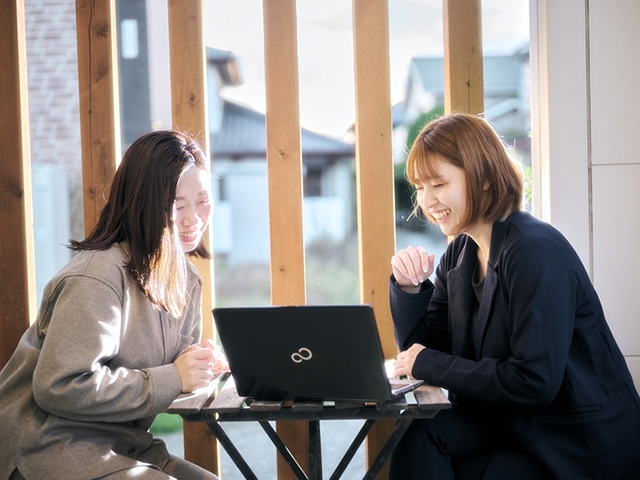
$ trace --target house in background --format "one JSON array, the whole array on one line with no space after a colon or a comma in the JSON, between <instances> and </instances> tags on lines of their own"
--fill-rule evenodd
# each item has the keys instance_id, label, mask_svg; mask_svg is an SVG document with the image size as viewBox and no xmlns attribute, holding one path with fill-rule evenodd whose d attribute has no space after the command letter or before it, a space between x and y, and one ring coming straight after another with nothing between
<instances>
[{"instance_id":1,"label":"house in background","mask_svg":"<svg viewBox=\"0 0 640 480\"><path fill-rule=\"evenodd\" d=\"M207 48L210 145L212 161L214 208L213 222L214 250L217 256L225 256L231 265L246 263L268 263L270 258L267 167L266 158L266 130L265 115L248 107L223 99L220 94L221 87L236 86L242 83L238 60L233 53ZM301 132L301 145L303 166L304 218L304 244L327 241L341 243L356 229L354 144L310 131L303 128Z\"/></svg>"},{"instance_id":2,"label":"house in background","mask_svg":"<svg viewBox=\"0 0 640 480\"><path fill-rule=\"evenodd\" d=\"M526 165L530 165L530 146L529 133L531 129L530 116L530 82L529 47L528 43L508 55L484 55L484 116L491 122L498 133L510 144L514 144L516 151ZM394 159L397 164L406 159L406 141L409 130L419 117L437 107L444 105L444 59L440 56L421 56L413 58L410 65L404 101L394 106Z\"/></svg>"}]
</instances>

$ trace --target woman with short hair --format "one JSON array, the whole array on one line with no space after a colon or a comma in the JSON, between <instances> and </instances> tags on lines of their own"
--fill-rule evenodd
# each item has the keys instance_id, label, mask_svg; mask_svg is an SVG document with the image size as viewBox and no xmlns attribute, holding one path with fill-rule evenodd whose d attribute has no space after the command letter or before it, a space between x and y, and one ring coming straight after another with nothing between
<instances>
[{"instance_id":1,"label":"woman with short hair","mask_svg":"<svg viewBox=\"0 0 640 480\"><path fill-rule=\"evenodd\" d=\"M389 478L407 480L420 478L447 479L640 479L640 399L623 356L607 324L599 298L573 246L553 227L522 211L523 180L522 169L487 121L477 116L459 113L442 117L426 125L414 142L407 161L407 177L416 189L417 208L452 239L438 265L433 283L428 279L434 271L434 257L423 248L410 246L393 257L390 299L399 353L394 373L413 376L448 390L453 408L439 412L433 419L413 422L392 455Z\"/></svg>"}]
</instances>

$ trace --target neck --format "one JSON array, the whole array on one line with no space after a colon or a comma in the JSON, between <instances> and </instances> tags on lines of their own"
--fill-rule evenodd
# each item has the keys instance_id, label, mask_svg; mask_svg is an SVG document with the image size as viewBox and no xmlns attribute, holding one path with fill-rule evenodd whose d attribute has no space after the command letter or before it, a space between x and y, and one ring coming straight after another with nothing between
<instances>
[{"instance_id":1,"label":"neck","mask_svg":"<svg viewBox=\"0 0 640 480\"><path fill-rule=\"evenodd\" d=\"M466 232L475 242L478 246L478 250L477 254L481 272L481 277L484 278L486 271L490 250L491 237L493 225L492 223L478 223L471 228Z\"/></svg>"}]
</instances>

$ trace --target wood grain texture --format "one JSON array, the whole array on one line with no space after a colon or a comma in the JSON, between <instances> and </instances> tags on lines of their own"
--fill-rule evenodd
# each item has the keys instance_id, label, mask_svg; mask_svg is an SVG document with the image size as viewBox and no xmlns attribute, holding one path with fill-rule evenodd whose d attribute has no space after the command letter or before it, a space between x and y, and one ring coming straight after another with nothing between
<instances>
[{"instance_id":1,"label":"wood grain texture","mask_svg":"<svg viewBox=\"0 0 640 480\"><path fill-rule=\"evenodd\" d=\"M360 302L373 305L385 358L394 358L397 354L388 299L388 280L391 268L391 258L395 253L395 222L393 180L392 128L390 88L388 0L353 0L356 116L356 168L360 269ZM393 429L395 421L378 421L367 438L367 461L370 465ZM388 463L381 471L377 478L386 478L388 471Z\"/></svg>"},{"instance_id":2,"label":"wood grain texture","mask_svg":"<svg viewBox=\"0 0 640 480\"><path fill-rule=\"evenodd\" d=\"M301 138L299 111L297 28L296 5L295 0L263 0L264 25L267 161L271 257L271 299L273 305L302 305L306 303L305 265L303 233L303 198L302 175ZM308 422L277 422L276 427L277 432L305 471L308 467ZM277 460L278 479L295 480L295 475L279 454Z\"/></svg>"},{"instance_id":3,"label":"wood grain texture","mask_svg":"<svg viewBox=\"0 0 640 480\"><path fill-rule=\"evenodd\" d=\"M484 112L483 58L481 0L443 0L444 32L444 64L445 86L445 113L458 112L477 114Z\"/></svg>"},{"instance_id":4,"label":"wood grain texture","mask_svg":"<svg viewBox=\"0 0 640 480\"><path fill-rule=\"evenodd\" d=\"M24 332L35 318L36 310L35 287L35 270L30 157L26 44L24 0L3 0L0 18L0 56L3 60L3 66L0 70L0 154L0 215L3 223L0 238L0 369L6 364Z\"/></svg>"},{"instance_id":5,"label":"wood grain texture","mask_svg":"<svg viewBox=\"0 0 640 480\"><path fill-rule=\"evenodd\" d=\"M108 198L109 189L118 164L121 158L121 151L118 76L115 0L76 0L76 13L80 117L82 156L82 174L84 201L84 227L86 236L93 229Z\"/></svg>"},{"instance_id":6,"label":"wood grain texture","mask_svg":"<svg viewBox=\"0 0 640 480\"><path fill-rule=\"evenodd\" d=\"M173 129L189 134L199 142L206 156L210 158L207 109L206 54L203 33L203 0L168 0L171 87L172 121ZM185 423L184 439L185 449L185 458L215 473L220 476L220 453L217 441L206 426ZM198 271L203 282L202 306L202 338L215 338L211 311L215 303L213 286L214 282L213 265L210 260L192 259ZM203 239L212 250L211 226Z\"/></svg>"}]
</instances>

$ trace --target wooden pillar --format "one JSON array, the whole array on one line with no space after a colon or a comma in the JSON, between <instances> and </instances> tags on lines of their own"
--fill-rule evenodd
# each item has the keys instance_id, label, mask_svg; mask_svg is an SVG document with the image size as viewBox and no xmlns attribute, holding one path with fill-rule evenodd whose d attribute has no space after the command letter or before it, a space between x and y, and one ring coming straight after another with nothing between
<instances>
[{"instance_id":1,"label":"wooden pillar","mask_svg":"<svg viewBox=\"0 0 640 480\"><path fill-rule=\"evenodd\" d=\"M121 158L120 126L116 34L115 0L106 0L98 2L90 0L76 0L76 12L79 94L84 204L84 229L87 236L93 229L107 200L111 182Z\"/></svg>"},{"instance_id":2,"label":"wooden pillar","mask_svg":"<svg viewBox=\"0 0 640 480\"><path fill-rule=\"evenodd\" d=\"M267 159L271 250L271 297L273 305L301 305L306 303L303 227L303 203L301 137L299 111L299 96L296 5L295 0L263 0L265 64ZM303 469L308 469L308 422L277 422L276 430ZM279 479L295 479L294 474L278 454L277 463Z\"/></svg>"},{"instance_id":3,"label":"wooden pillar","mask_svg":"<svg viewBox=\"0 0 640 480\"><path fill-rule=\"evenodd\" d=\"M36 310L35 262L34 249L29 132L29 122L27 94L26 42L24 0L2 0L2 14L0 18L0 56L3 60L3 65L0 69L0 153L0 215L3 223L0 238L0 369L5 365L15 349L23 333L34 319Z\"/></svg>"},{"instance_id":4,"label":"wooden pillar","mask_svg":"<svg viewBox=\"0 0 640 480\"><path fill-rule=\"evenodd\" d=\"M395 252L395 223L393 181L392 130L390 83L388 0L353 0L356 116L356 161L357 195L360 267L360 298L362 303L371 304L374 309L385 357L394 359L397 354L388 299L388 281L391 269L391 258ZM369 435L367 442L367 463L372 462L393 429L395 421L379 421ZM385 466L377 478L386 478L389 467Z\"/></svg>"},{"instance_id":5,"label":"wooden pillar","mask_svg":"<svg viewBox=\"0 0 640 480\"><path fill-rule=\"evenodd\" d=\"M458 112L477 114L484 112L483 59L482 41L481 0L443 0L444 34L444 69L445 113Z\"/></svg>"},{"instance_id":6,"label":"wooden pillar","mask_svg":"<svg viewBox=\"0 0 640 480\"><path fill-rule=\"evenodd\" d=\"M175 130L185 132L198 140L208 158L210 158L209 133L207 111L206 55L203 33L203 0L169 0L168 5L171 83L172 124ZM184 439L185 459L195 463L220 476L220 452L217 441L205 423L184 423ZM203 283L202 314L203 327L202 338L214 338L212 308L214 304L213 271L212 260L193 259L193 263L197 267ZM202 240L206 242L212 252L212 244L211 225Z\"/></svg>"}]
</instances>

